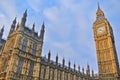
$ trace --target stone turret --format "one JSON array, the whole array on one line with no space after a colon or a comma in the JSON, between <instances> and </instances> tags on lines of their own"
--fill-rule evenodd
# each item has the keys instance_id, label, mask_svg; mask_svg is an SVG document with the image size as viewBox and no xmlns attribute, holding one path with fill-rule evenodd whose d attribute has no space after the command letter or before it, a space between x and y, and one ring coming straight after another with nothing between
<instances>
[{"instance_id":1,"label":"stone turret","mask_svg":"<svg viewBox=\"0 0 120 80\"><path fill-rule=\"evenodd\" d=\"M15 31L16 23L16 16L12 23L10 30L9 35Z\"/></svg>"}]
</instances>

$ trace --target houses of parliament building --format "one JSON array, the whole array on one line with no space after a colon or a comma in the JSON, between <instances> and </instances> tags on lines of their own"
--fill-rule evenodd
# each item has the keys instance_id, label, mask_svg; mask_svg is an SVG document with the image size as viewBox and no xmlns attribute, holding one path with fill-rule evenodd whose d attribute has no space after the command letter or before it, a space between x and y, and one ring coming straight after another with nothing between
<instances>
[{"instance_id":1,"label":"houses of parliament building","mask_svg":"<svg viewBox=\"0 0 120 80\"><path fill-rule=\"evenodd\" d=\"M20 23L16 24L17 23L16 18L13 21L8 35L7 40L5 40L2 38L4 30L4 26L0 31L0 80L120 80L120 72L118 59L116 50L115 45L114 37L112 28L109 22L105 16L99 5L96 13L96 19L94 23L93 24L94 38L96 46L96 53L98 65L98 75L95 75L93 70L91 70L89 65L87 65L87 69L82 68L81 70L80 67L81 66L76 67L75 63L73 68L71 68L71 64L69 60L68 65L67 67L65 64L65 60L63 57L62 63L59 63L58 60L58 56L56 56L56 60L54 61L51 60L51 53L49 50L48 54L48 57L42 57L42 48L44 40L45 24L44 26L44 22L41 27L40 33L39 35L36 31L35 33L35 24L33 24L32 29L29 28L25 25L27 17L27 9L24 13Z\"/></svg>"}]
</instances>

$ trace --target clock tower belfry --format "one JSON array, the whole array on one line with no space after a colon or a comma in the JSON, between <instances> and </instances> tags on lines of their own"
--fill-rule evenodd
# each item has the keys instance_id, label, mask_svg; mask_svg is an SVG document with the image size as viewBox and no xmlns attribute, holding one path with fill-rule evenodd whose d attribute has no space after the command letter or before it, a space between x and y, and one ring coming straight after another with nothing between
<instances>
[{"instance_id":1,"label":"clock tower belfry","mask_svg":"<svg viewBox=\"0 0 120 80\"><path fill-rule=\"evenodd\" d=\"M96 45L96 50L98 65L99 74L99 78L103 80L120 80L119 66L118 57L117 59L117 54L116 50L115 45L114 37L112 28L109 22L105 17L104 13L101 9L98 3L98 9L96 13L96 19L93 25L94 37Z\"/></svg>"}]
</instances>

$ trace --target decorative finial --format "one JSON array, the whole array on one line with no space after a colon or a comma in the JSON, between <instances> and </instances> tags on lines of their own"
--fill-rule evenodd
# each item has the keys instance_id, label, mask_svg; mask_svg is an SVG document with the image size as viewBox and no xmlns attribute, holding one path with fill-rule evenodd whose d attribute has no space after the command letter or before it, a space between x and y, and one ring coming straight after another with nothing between
<instances>
[{"instance_id":1,"label":"decorative finial","mask_svg":"<svg viewBox=\"0 0 120 80\"><path fill-rule=\"evenodd\" d=\"M43 31L45 27L44 22L43 20L42 29Z\"/></svg>"},{"instance_id":2,"label":"decorative finial","mask_svg":"<svg viewBox=\"0 0 120 80\"><path fill-rule=\"evenodd\" d=\"M4 24L0 31L0 33L2 33L3 35L4 29Z\"/></svg>"},{"instance_id":3,"label":"decorative finial","mask_svg":"<svg viewBox=\"0 0 120 80\"><path fill-rule=\"evenodd\" d=\"M63 56L63 68L65 65L65 60Z\"/></svg>"},{"instance_id":4,"label":"decorative finial","mask_svg":"<svg viewBox=\"0 0 120 80\"><path fill-rule=\"evenodd\" d=\"M89 64L87 62L87 69L89 69Z\"/></svg>"},{"instance_id":5,"label":"decorative finial","mask_svg":"<svg viewBox=\"0 0 120 80\"><path fill-rule=\"evenodd\" d=\"M92 77L94 77L94 70L92 70Z\"/></svg>"},{"instance_id":6,"label":"decorative finial","mask_svg":"<svg viewBox=\"0 0 120 80\"><path fill-rule=\"evenodd\" d=\"M17 17L15 17L14 21L13 19L13 24L16 24L16 21Z\"/></svg>"},{"instance_id":7,"label":"decorative finial","mask_svg":"<svg viewBox=\"0 0 120 80\"><path fill-rule=\"evenodd\" d=\"M34 22L32 29L33 33L35 30L35 24Z\"/></svg>"},{"instance_id":8,"label":"decorative finial","mask_svg":"<svg viewBox=\"0 0 120 80\"><path fill-rule=\"evenodd\" d=\"M74 62L74 70L76 70L76 66Z\"/></svg>"},{"instance_id":9,"label":"decorative finial","mask_svg":"<svg viewBox=\"0 0 120 80\"><path fill-rule=\"evenodd\" d=\"M68 65L70 69L70 64L71 64L69 59Z\"/></svg>"},{"instance_id":10,"label":"decorative finial","mask_svg":"<svg viewBox=\"0 0 120 80\"><path fill-rule=\"evenodd\" d=\"M78 70L80 73L80 65L78 65Z\"/></svg>"},{"instance_id":11,"label":"decorative finial","mask_svg":"<svg viewBox=\"0 0 120 80\"><path fill-rule=\"evenodd\" d=\"M27 15L27 8L24 13L25 18Z\"/></svg>"},{"instance_id":12,"label":"decorative finial","mask_svg":"<svg viewBox=\"0 0 120 80\"><path fill-rule=\"evenodd\" d=\"M100 9L100 6L98 1L98 9Z\"/></svg>"},{"instance_id":13,"label":"decorative finial","mask_svg":"<svg viewBox=\"0 0 120 80\"><path fill-rule=\"evenodd\" d=\"M102 12L101 7L100 9L99 1L98 4L98 8L97 12Z\"/></svg>"},{"instance_id":14,"label":"decorative finial","mask_svg":"<svg viewBox=\"0 0 120 80\"><path fill-rule=\"evenodd\" d=\"M82 73L84 76L84 68L82 68Z\"/></svg>"},{"instance_id":15,"label":"decorative finial","mask_svg":"<svg viewBox=\"0 0 120 80\"><path fill-rule=\"evenodd\" d=\"M1 30L3 33L4 29L4 24Z\"/></svg>"},{"instance_id":16,"label":"decorative finial","mask_svg":"<svg viewBox=\"0 0 120 80\"><path fill-rule=\"evenodd\" d=\"M48 56L48 61L50 62L51 53L49 49Z\"/></svg>"},{"instance_id":17,"label":"decorative finial","mask_svg":"<svg viewBox=\"0 0 120 80\"><path fill-rule=\"evenodd\" d=\"M44 34L45 30L44 29L45 27L44 22L43 22L40 32L39 40L40 39L43 45Z\"/></svg>"},{"instance_id":18,"label":"decorative finial","mask_svg":"<svg viewBox=\"0 0 120 80\"><path fill-rule=\"evenodd\" d=\"M3 35L4 29L4 24L0 31L0 40L1 40Z\"/></svg>"},{"instance_id":19,"label":"decorative finial","mask_svg":"<svg viewBox=\"0 0 120 80\"><path fill-rule=\"evenodd\" d=\"M58 63L58 54L57 52L56 59L56 66Z\"/></svg>"}]
</instances>

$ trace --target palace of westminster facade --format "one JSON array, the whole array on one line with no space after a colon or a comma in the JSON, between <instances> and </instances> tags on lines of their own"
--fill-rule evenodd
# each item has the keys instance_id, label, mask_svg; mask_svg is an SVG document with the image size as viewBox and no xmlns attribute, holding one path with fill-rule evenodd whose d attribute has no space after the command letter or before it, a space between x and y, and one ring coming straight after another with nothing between
<instances>
[{"instance_id":1,"label":"palace of westminster facade","mask_svg":"<svg viewBox=\"0 0 120 80\"><path fill-rule=\"evenodd\" d=\"M34 23L32 29L30 29L25 25L27 16L27 10L25 11L21 20L21 22L16 25L16 18L14 19L9 32L7 40L2 39L2 37L4 30L4 26L0 31L0 80L120 80L120 73L119 64L116 51L114 37L112 28L105 16L103 12L98 5L98 9L96 13L96 19L94 23L93 24L94 38L96 46L96 52L98 64L98 74L97 76L95 75L93 69L91 72L89 65L87 65L87 69L85 71L83 67L81 70L79 65L77 70L75 63L73 68L71 68L71 64L69 60L68 65L67 67L65 64L65 60L63 57L62 64L58 63L58 56L56 56L56 60L54 61L50 60L51 54L50 50L48 53L48 58L44 57L41 56L42 52L42 48L43 44L45 27L44 22L42 25L39 36L37 32L35 32L35 25Z\"/></svg>"}]
</instances>

